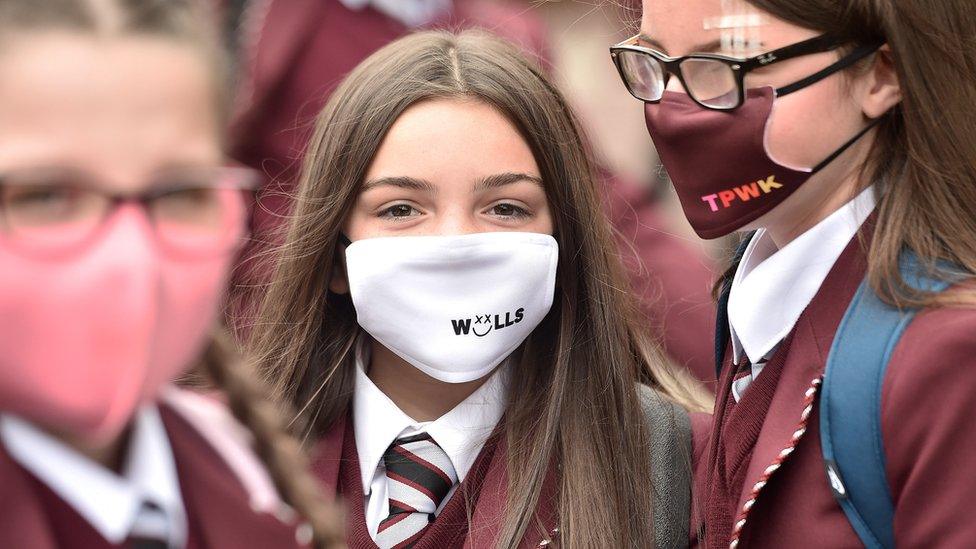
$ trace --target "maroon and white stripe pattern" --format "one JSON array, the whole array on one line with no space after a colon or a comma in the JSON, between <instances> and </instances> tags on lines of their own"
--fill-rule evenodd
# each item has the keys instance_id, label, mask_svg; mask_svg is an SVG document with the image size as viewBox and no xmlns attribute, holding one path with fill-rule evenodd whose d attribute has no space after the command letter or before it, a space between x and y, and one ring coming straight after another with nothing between
<instances>
[{"instance_id":1,"label":"maroon and white stripe pattern","mask_svg":"<svg viewBox=\"0 0 976 549\"><path fill-rule=\"evenodd\" d=\"M403 549L411 547L421 538L426 528L434 519L434 513L457 481L457 476L449 457L427 433L399 439L386 451L383 458L388 482L389 516L379 524L376 542L381 549Z\"/></svg>"},{"instance_id":2,"label":"maroon and white stripe pattern","mask_svg":"<svg viewBox=\"0 0 976 549\"><path fill-rule=\"evenodd\" d=\"M752 487L749 498L744 504L734 524L729 549L738 549L740 537L749 517L749 513L758 499L759 495L777 470L785 463L807 431L809 421L818 392L822 384L823 375L813 379L805 394L804 405L797 428L792 435L788 446L781 451L770 465L764 470L759 479Z\"/></svg>"}]
</instances>

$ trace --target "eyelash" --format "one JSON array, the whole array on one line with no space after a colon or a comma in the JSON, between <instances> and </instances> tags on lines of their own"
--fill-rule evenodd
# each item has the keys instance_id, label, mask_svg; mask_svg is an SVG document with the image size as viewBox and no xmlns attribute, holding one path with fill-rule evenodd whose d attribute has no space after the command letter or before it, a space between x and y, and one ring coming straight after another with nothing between
<instances>
[{"instance_id":1,"label":"eyelash","mask_svg":"<svg viewBox=\"0 0 976 549\"><path fill-rule=\"evenodd\" d=\"M499 207L504 206L510 207L513 212L511 215L492 214L501 217L515 219L522 219L532 216L526 209L514 204L510 202L500 202L489 207L487 211L492 211Z\"/></svg>"},{"instance_id":2,"label":"eyelash","mask_svg":"<svg viewBox=\"0 0 976 549\"><path fill-rule=\"evenodd\" d=\"M400 221L406 218L413 217L413 215L399 216L392 215L393 210L401 208L409 208L413 212L419 212L419 210L410 204L402 203L398 204L394 204L382 210L378 213L378 217L388 219L395 221Z\"/></svg>"},{"instance_id":3,"label":"eyelash","mask_svg":"<svg viewBox=\"0 0 976 549\"><path fill-rule=\"evenodd\" d=\"M520 220L531 217L531 213L522 207L510 202L500 202L489 207L486 211L497 217ZM420 213L419 209L409 204L402 203L398 204L394 204L383 209L378 212L377 217L387 219L396 222L404 220L411 217L415 217L414 212ZM501 207L511 207L512 213L508 215L493 213L495 209ZM408 215L393 215L394 210L402 209L408 207L411 213Z\"/></svg>"}]
</instances>

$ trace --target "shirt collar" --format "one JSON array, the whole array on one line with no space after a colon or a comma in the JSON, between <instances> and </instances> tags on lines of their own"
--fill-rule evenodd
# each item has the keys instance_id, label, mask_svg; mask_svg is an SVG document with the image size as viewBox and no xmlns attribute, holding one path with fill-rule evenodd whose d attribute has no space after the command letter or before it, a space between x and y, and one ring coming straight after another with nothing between
<instances>
[{"instance_id":1,"label":"shirt collar","mask_svg":"<svg viewBox=\"0 0 976 549\"><path fill-rule=\"evenodd\" d=\"M877 204L873 186L868 188L822 221L779 250L765 229L759 229L748 244L733 280L728 303L728 315L735 363L739 364L744 354L752 362L757 362L769 356L783 338L792 330L801 314L816 294L832 267Z\"/></svg>"},{"instance_id":2,"label":"shirt collar","mask_svg":"<svg viewBox=\"0 0 976 549\"><path fill-rule=\"evenodd\" d=\"M12 458L46 485L84 518L109 542L120 545L128 537L144 502L151 502L164 512L169 525L169 547L185 547L187 533L186 518L173 454L158 410L152 406L145 406L134 417L122 476L103 467L25 420L13 415L0 415L0 439Z\"/></svg>"},{"instance_id":3,"label":"shirt collar","mask_svg":"<svg viewBox=\"0 0 976 549\"><path fill-rule=\"evenodd\" d=\"M444 13L450 12L453 7L453 0L339 0L345 7L354 11L358 11L370 6L378 11L408 27L414 28L428 24Z\"/></svg>"},{"instance_id":4,"label":"shirt collar","mask_svg":"<svg viewBox=\"0 0 976 549\"><path fill-rule=\"evenodd\" d=\"M428 433L449 457L459 480L463 481L488 438L494 430L505 409L505 391L508 375L508 361L504 362L480 387L451 411L431 422L418 422L408 416L371 381L366 373L366 366L369 362L369 337L361 337L357 344L356 361L356 382L353 403L353 422L364 494L369 495L372 480L386 450L398 438L424 432Z\"/></svg>"}]
</instances>

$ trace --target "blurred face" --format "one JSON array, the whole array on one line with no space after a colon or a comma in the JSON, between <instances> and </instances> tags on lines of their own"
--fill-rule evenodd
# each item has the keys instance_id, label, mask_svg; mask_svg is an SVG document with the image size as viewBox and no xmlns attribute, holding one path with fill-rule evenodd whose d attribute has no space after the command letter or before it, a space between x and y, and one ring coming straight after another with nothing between
<instances>
[{"instance_id":1,"label":"blurred face","mask_svg":"<svg viewBox=\"0 0 976 549\"><path fill-rule=\"evenodd\" d=\"M766 135L766 150L775 161L791 168L809 168L817 165L865 127L869 119L879 116L898 102L895 94L880 96L877 74L872 71L847 71L833 75L815 84L776 100ZM814 37L822 33L785 22L750 6L749 13L760 15L760 25L723 28L719 22L723 16L745 15L722 9L730 3L719 0L644 0L641 30L650 40L646 45L675 57L695 53L718 53L739 57L753 56ZM784 202L745 229L766 226L801 226L851 198L856 177L852 175L862 163L872 140L870 134L809 180ZM835 62L841 54L838 50L790 59L750 72L745 79L746 88L770 86L776 88L794 83L823 69ZM756 37L759 43L728 50L729 40L723 41L723 33ZM668 87L673 91L683 91L677 79L672 77Z\"/></svg>"},{"instance_id":2,"label":"blurred face","mask_svg":"<svg viewBox=\"0 0 976 549\"><path fill-rule=\"evenodd\" d=\"M221 160L212 76L198 53L174 43L137 37L102 40L63 32L6 41L0 49L0 173L37 168L58 168L85 172L107 189L133 193L146 190L154 173L175 168L218 165Z\"/></svg>"},{"instance_id":3,"label":"blurred face","mask_svg":"<svg viewBox=\"0 0 976 549\"><path fill-rule=\"evenodd\" d=\"M11 36L0 45L0 406L74 440L102 444L118 436L139 404L154 399L160 388L193 364L215 320L233 256L227 252L188 259L162 251L162 232L184 248L241 238L244 202L240 193L207 193L203 181L179 181L174 175L218 166L221 162L213 78L202 55L181 45L151 38L98 38L62 33ZM155 191L157 195L167 198L154 200L152 222L140 205L92 207L105 195L138 196ZM72 240L79 227L98 227L91 238L57 257L33 254L54 244ZM228 232L214 231L225 227L206 213L220 212ZM158 195L161 188L182 190ZM90 224L91 219L104 219L104 224ZM103 210L107 217L89 215Z\"/></svg>"},{"instance_id":4,"label":"blurred face","mask_svg":"<svg viewBox=\"0 0 976 549\"><path fill-rule=\"evenodd\" d=\"M364 185L344 228L350 240L387 236L454 235L498 231L553 233L553 222L539 171L531 151L514 126L493 108L480 102L449 99L422 102L407 109L390 129L367 171Z\"/></svg>"}]
</instances>

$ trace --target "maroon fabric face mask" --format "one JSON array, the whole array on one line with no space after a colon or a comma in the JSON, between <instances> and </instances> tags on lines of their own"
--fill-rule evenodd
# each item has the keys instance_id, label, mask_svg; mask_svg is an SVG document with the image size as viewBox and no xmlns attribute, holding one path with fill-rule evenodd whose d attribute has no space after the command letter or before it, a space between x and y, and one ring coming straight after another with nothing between
<instances>
[{"instance_id":1,"label":"maroon fabric face mask","mask_svg":"<svg viewBox=\"0 0 976 549\"><path fill-rule=\"evenodd\" d=\"M739 108L729 111L710 110L699 106L685 93L665 92L659 103L645 104L646 123L661 160L672 181L687 219L700 237L710 239L725 236L752 222L785 200L815 173L824 167L852 145L881 119L874 121L817 166L807 170L794 169L783 166L770 158L765 143L767 127L777 93L772 87L747 89L744 102Z\"/></svg>"}]
</instances>

